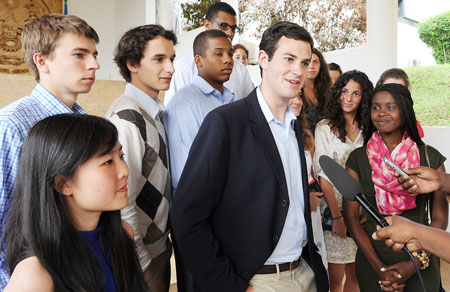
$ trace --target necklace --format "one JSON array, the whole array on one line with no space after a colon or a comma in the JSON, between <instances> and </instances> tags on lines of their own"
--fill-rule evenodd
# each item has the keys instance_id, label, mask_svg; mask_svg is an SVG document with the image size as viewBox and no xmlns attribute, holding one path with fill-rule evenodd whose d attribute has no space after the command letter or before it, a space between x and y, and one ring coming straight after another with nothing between
<instances>
[{"instance_id":1,"label":"necklace","mask_svg":"<svg viewBox=\"0 0 450 292\"><path fill-rule=\"evenodd\" d=\"M347 130L348 131L346 131L348 135L352 141L356 138L357 134L357 124L353 123L350 125L348 125L346 126Z\"/></svg>"}]
</instances>

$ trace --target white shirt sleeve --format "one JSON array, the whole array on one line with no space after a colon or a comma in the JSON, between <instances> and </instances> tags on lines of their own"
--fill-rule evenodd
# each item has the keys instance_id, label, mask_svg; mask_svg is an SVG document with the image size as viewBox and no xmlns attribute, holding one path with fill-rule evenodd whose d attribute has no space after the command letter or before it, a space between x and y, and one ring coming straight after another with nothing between
<instances>
[{"instance_id":1,"label":"white shirt sleeve","mask_svg":"<svg viewBox=\"0 0 450 292\"><path fill-rule=\"evenodd\" d=\"M239 100L248 96L254 88L254 85L252 81L249 73L247 69L244 65L235 60L232 73L230 77L229 81L225 82L224 85L228 89L235 94L235 100Z\"/></svg>"}]
</instances>

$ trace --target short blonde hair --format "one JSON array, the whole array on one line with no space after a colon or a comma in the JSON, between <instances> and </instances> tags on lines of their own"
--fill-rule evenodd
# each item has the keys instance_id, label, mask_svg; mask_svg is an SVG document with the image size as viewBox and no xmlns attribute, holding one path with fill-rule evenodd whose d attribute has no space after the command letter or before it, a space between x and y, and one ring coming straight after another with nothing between
<instances>
[{"instance_id":1,"label":"short blonde hair","mask_svg":"<svg viewBox=\"0 0 450 292\"><path fill-rule=\"evenodd\" d=\"M46 14L37 18L36 18L26 25L22 33L21 39L22 45L22 52L26 63L33 73L37 82L39 82L40 78L37 67L33 60L33 54L38 53L50 57L54 51L56 43L63 33L70 32L93 40L97 43L99 42L99 38L95 30L79 17L73 15L51 14Z\"/></svg>"}]
</instances>

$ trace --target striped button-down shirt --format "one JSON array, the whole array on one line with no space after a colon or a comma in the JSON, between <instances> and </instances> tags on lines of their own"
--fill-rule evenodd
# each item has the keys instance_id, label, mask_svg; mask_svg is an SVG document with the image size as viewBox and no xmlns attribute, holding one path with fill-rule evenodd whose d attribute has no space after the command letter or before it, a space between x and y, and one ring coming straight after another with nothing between
<instances>
[{"instance_id":1,"label":"striped button-down shirt","mask_svg":"<svg viewBox=\"0 0 450 292\"><path fill-rule=\"evenodd\" d=\"M30 128L39 121L49 116L64 113L86 113L78 104L74 104L72 109L69 108L41 85L37 84L29 96L24 97L5 107L0 110L0 235L4 232L6 223L7 215L12 202L17 170L23 142ZM0 292L4 289L9 279L8 271L5 260L5 246L2 245L0 260Z\"/></svg>"}]
</instances>

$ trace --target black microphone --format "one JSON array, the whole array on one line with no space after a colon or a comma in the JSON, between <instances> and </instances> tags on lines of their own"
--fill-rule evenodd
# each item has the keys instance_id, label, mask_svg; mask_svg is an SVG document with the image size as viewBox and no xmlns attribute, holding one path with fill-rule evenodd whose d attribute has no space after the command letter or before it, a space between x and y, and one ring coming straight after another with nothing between
<instances>
[{"instance_id":1,"label":"black microphone","mask_svg":"<svg viewBox=\"0 0 450 292\"><path fill-rule=\"evenodd\" d=\"M319 159L319 163L324 172L344 198L351 201L358 201L360 204L372 217L380 226L385 227L390 225L369 202L361 196L363 191L361 185L340 165L331 158L323 154ZM423 279L418 266L412 254L405 245L403 249L410 257L414 265L423 291L426 292L426 290Z\"/></svg>"},{"instance_id":2,"label":"black microphone","mask_svg":"<svg viewBox=\"0 0 450 292\"><path fill-rule=\"evenodd\" d=\"M367 211L380 226L385 227L390 226L387 222L371 204L363 197L361 195L363 192L361 185L340 165L331 158L323 154L319 159L319 163L324 172L344 198L351 201L358 201L363 208Z\"/></svg>"}]
</instances>

